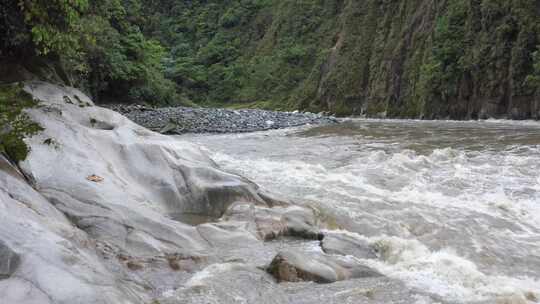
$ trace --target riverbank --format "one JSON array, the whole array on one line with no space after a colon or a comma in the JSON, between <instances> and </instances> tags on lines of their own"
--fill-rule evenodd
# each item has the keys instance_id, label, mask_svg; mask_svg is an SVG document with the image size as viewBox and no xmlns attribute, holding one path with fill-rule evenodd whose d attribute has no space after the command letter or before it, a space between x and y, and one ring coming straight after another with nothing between
<instances>
[{"instance_id":1,"label":"riverbank","mask_svg":"<svg viewBox=\"0 0 540 304\"><path fill-rule=\"evenodd\" d=\"M311 113L289 112L283 112L253 109L231 110L233 109L211 108L171 107L163 108L153 108L136 105L112 105L107 107L122 114L138 124L151 130L163 133L172 134L195 133L233 133L250 132L285 128L306 125L315 125L334 124L339 121L334 117Z\"/></svg>"},{"instance_id":2,"label":"riverbank","mask_svg":"<svg viewBox=\"0 0 540 304\"><path fill-rule=\"evenodd\" d=\"M267 191L262 187L239 175L223 170L197 145L174 136L163 136L138 125L116 112L97 106L79 90L40 82L25 83L24 90L39 102L38 106L25 110L25 119L40 125L40 131L23 139L29 151L25 159L16 163L0 152L0 298L3 303L63 303L186 304L213 303L231 304L240 302L251 304L364 303L368 295L377 295L375 303L414 303L421 294L409 289L398 280L389 278L362 261L376 262L379 258L374 244L364 242L361 236L350 236L340 231L328 231L334 222L302 199L296 202ZM350 292L352 288L369 292Z\"/></svg>"}]
</instances>

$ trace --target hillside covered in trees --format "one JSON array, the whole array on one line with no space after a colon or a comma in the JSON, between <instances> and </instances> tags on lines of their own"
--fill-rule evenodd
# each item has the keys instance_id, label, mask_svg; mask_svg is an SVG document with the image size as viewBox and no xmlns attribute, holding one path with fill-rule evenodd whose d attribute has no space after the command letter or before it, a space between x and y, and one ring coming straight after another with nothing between
<instances>
[{"instance_id":1,"label":"hillside covered in trees","mask_svg":"<svg viewBox=\"0 0 540 304\"><path fill-rule=\"evenodd\" d=\"M379 0L304 0L294 1L250 0L204 1L138 0L91 1L83 0L11 0L0 4L0 51L3 79L23 77L25 73L81 87L99 101L143 102L153 104L239 105L279 109L304 109L312 111L329 111L340 115L361 114L392 117L473 119L489 117L536 118L540 117L540 4L534 0L464 0L448 1L414 0L389 1Z\"/></svg>"}]
</instances>

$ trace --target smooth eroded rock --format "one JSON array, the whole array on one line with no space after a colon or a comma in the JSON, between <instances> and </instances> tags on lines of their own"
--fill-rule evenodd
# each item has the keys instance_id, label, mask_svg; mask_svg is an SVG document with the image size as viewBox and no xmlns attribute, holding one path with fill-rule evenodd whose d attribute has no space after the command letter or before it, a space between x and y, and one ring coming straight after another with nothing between
<instances>
[{"instance_id":1,"label":"smooth eroded rock","mask_svg":"<svg viewBox=\"0 0 540 304\"><path fill-rule=\"evenodd\" d=\"M366 259L374 259L378 257L375 252L368 242L359 238L349 235L342 233L326 233L321 243L321 246L324 252L328 254L347 255L353 256L357 258Z\"/></svg>"},{"instance_id":2,"label":"smooth eroded rock","mask_svg":"<svg viewBox=\"0 0 540 304\"><path fill-rule=\"evenodd\" d=\"M251 204L239 203L231 206L225 214L224 218L230 220L247 221L255 223L251 231L261 239L267 241L286 236L295 237L313 240L320 240L323 236L318 227L318 220L314 210L305 207L292 205L275 207L272 208L260 206L255 206Z\"/></svg>"},{"instance_id":3,"label":"smooth eroded rock","mask_svg":"<svg viewBox=\"0 0 540 304\"><path fill-rule=\"evenodd\" d=\"M214 303L234 303L257 304L277 304L294 303L275 282L272 277L262 270L255 267L240 263L224 263L220 264L214 264L209 266L193 276L188 282L181 287L166 293L163 297L156 300L157 303L168 304L191 304Z\"/></svg>"},{"instance_id":4,"label":"smooth eroded rock","mask_svg":"<svg viewBox=\"0 0 540 304\"><path fill-rule=\"evenodd\" d=\"M382 276L381 274L370 268L359 263L352 259L343 259L321 254L311 254L289 251L283 251L278 254L271 263L267 270L271 274L275 277L278 282L291 282L312 281L318 283L331 283L354 278Z\"/></svg>"}]
</instances>

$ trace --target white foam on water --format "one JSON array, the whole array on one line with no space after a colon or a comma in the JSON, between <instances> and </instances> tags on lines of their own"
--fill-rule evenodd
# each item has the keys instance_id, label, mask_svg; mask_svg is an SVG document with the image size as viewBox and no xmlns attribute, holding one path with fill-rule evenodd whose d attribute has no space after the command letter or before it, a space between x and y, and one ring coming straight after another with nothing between
<instances>
[{"instance_id":1,"label":"white foam on water","mask_svg":"<svg viewBox=\"0 0 540 304\"><path fill-rule=\"evenodd\" d=\"M399 203L408 203L421 204L440 208L453 207L496 216L505 215L514 217L540 228L540 177L525 176L531 172L521 172L515 166L520 160L525 171L540 170L540 148L536 159L514 160L512 156L476 155L469 156L464 152L449 148L434 150L429 156L418 155L412 151L406 151L391 154L381 151L375 152L362 159L358 159L351 164L337 169L329 169L320 164L310 164L295 160L286 161L263 159L240 159L221 153L214 153L213 158L226 168L234 170L255 180L262 184L280 184L284 186L295 185L301 188L319 188L324 185L327 191L354 198L365 196L374 199L384 199ZM495 158L496 167L478 158ZM271 180L274 176L279 176L279 181Z\"/></svg>"},{"instance_id":2,"label":"white foam on water","mask_svg":"<svg viewBox=\"0 0 540 304\"><path fill-rule=\"evenodd\" d=\"M341 210L355 220L359 217L364 221L372 219L391 222L399 221L400 211L405 216L416 213L420 216L421 225L437 224L469 241L462 243L452 239L436 245L423 243L412 234L398 232L394 235L364 238L380 251L380 259L365 262L391 278L399 279L413 289L437 295L443 299L460 303L474 302L520 304L540 296L540 268L537 275L512 275L512 265L493 265L489 273L473 262L469 255L493 254L488 250L497 250L497 256L540 253L540 145L528 144L498 147L482 146L482 138L478 139L481 149L465 149L453 147L434 147L426 152L402 148L403 144L367 136L334 138L329 134L321 137L299 138L290 131L277 131L273 133L246 134L218 137L217 141L224 141L226 145L213 144L214 137L203 141L212 157L221 167L248 177L264 187L297 200L314 200L326 207ZM506 124L511 127L540 126L537 122L513 122L487 121L473 126ZM471 235L466 220L472 220L487 233L479 235ZM239 152L228 147L234 144L230 140L238 140L248 148ZM390 124L428 124L423 122L395 121ZM462 122L445 122L453 127L461 126ZM499 243L507 246L509 240L514 248L497 247ZM511 223L510 227L489 227ZM424 303L427 299L419 298L417 303ZM271 141L274 136L280 138L275 142ZM461 140L458 136L448 140ZM494 263L504 263L504 259ZM266 149L269 153L259 152Z\"/></svg>"},{"instance_id":3,"label":"white foam on water","mask_svg":"<svg viewBox=\"0 0 540 304\"><path fill-rule=\"evenodd\" d=\"M516 278L505 276L492 276L482 273L474 263L456 254L452 248L447 248L437 251L433 251L417 240L411 239L405 239L393 236L366 237L360 234L344 230L331 231L323 229L323 232L328 232L344 234L368 243L377 253L378 259L359 259L362 263L375 269L387 276L401 281L414 290L439 296L446 301L459 302L472 302L490 300L509 304L528 303L528 298L536 298L540 293L540 279L525 276ZM418 303L433 303L431 298L418 295Z\"/></svg>"},{"instance_id":4,"label":"white foam on water","mask_svg":"<svg viewBox=\"0 0 540 304\"><path fill-rule=\"evenodd\" d=\"M415 300L414 304L442 304L439 302L435 302L430 298L426 296L418 295L416 295L414 296Z\"/></svg>"},{"instance_id":5,"label":"white foam on water","mask_svg":"<svg viewBox=\"0 0 540 304\"><path fill-rule=\"evenodd\" d=\"M504 276L490 276L481 272L474 263L458 255L451 249L445 249L437 251L431 251L424 245L416 240L407 240L396 237L383 236L375 238L370 238L371 244L377 249L381 260L363 260L366 264L375 268L389 277L399 279L412 288L441 296L446 300L455 301L477 301L502 298L503 297L514 297L524 299L531 293L540 294L540 282L537 278L523 277L515 278Z\"/></svg>"},{"instance_id":6,"label":"white foam on water","mask_svg":"<svg viewBox=\"0 0 540 304\"><path fill-rule=\"evenodd\" d=\"M232 270L235 264L225 263L216 263L218 264L213 264L196 273L194 276L189 279L190 280L183 285L187 287L204 286L206 285L206 281L211 278L215 275L220 273L227 272Z\"/></svg>"}]
</instances>

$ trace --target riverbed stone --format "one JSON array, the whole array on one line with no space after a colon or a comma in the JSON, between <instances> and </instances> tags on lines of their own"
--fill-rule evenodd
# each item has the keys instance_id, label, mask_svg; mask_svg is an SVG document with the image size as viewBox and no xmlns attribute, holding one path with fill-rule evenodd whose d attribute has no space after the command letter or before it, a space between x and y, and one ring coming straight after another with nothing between
<instances>
[{"instance_id":1,"label":"riverbed stone","mask_svg":"<svg viewBox=\"0 0 540 304\"><path fill-rule=\"evenodd\" d=\"M258 268L241 263L217 263L209 266L194 276L182 286L173 290L164 293L162 297L157 299L155 303L166 304L190 304L213 303L235 303L258 304L279 304L294 303L291 297L286 294L268 273Z\"/></svg>"},{"instance_id":2,"label":"riverbed stone","mask_svg":"<svg viewBox=\"0 0 540 304\"><path fill-rule=\"evenodd\" d=\"M275 277L278 282L291 282L312 281L318 283L330 283L354 278L367 277L373 277L382 276L378 272L351 259L343 259L321 254L309 254L292 251L283 251L278 253L269 266L267 271Z\"/></svg>"},{"instance_id":3,"label":"riverbed stone","mask_svg":"<svg viewBox=\"0 0 540 304\"><path fill-rule=\"evenodd\" d=\"M286 236L295 237L312 240L320 240L323 236L318 227L318 219L315 210L306 207L293 205L286 206L280 205L274 207L256 206L251 204L239 203L231 206L224 215L224 219L253 222L255 225L251 227L251 231L261 239L267 241Z\"/></svg>"},{"instance_id":4,"label":"riverbed stone","mask_svg":"<svg viewBox=\"0 0 540 304\"><path fill-rule=\"evenodd\" d=\"M325 233L321 246L324 252L328 254L347 255L362 259L373 259L377 258L376 252L370 245L367 241L357 237L343 233L335 232Z\"/></svg>"}]
</instances>

